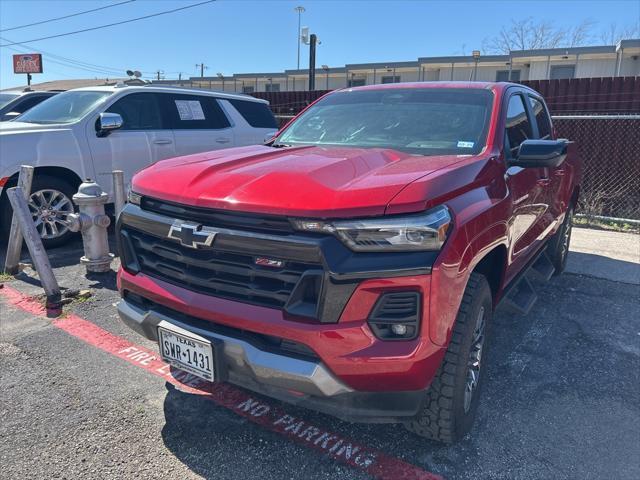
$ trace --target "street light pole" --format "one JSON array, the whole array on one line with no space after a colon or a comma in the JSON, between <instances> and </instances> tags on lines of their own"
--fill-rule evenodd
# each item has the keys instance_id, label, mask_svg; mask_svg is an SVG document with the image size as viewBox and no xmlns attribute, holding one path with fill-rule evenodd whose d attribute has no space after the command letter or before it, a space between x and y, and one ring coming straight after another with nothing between
<instances>
[{"instance_id":1,"label":"street light pole","mask_svg":"<svg viewBox=\"0 0 640 480\"><path fill-rule=\"evenodd\" d=\"M297 44L297 68L299 71L300 67L300 59L301 27L301 14L305 12L306 10L303 6L298 6L293 9L298 13L298 21Z\"/></svg>"},{"instance_id":2,"label":"street light pole","mask_svg":"<svg viewBox=\"0 0 640 480\"><path fill-rule=\"evenodd\" d=\"M473 74L473 81L476 81L477 77L477 75L478 63L480 58L481 52L478 50L474 50L472 53L475 62Z\"/></svg>"}]
</instances>

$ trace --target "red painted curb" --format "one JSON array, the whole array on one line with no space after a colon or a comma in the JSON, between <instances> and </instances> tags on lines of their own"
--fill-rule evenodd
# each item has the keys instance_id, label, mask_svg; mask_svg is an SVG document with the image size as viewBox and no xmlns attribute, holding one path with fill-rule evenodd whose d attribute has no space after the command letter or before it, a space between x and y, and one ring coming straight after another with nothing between
<instances>
[{"instance_id":1,"label":"red painted curb","mask_svg":"<svg viewBox=\"0 0 640 480\"><path fill-rule=\"evenodd\" d=\"M353 442L346 438L288 414L281 408L253 397L247 392L228 384L211 384L184 372L172 373L168 364L162 361L156 353L109 332L74 314L70 314L51 322L54 326L87 343L162 378L188 393L200 395L269 430L277 433L297 443L322 453L332 459L363 471L378 479L407 480L443 480L440 476L377 450ZM38 316L46 316L46 310L40 303L5 284L0 293L8 303L29 313Z\"/></svg>"}]
</instances>

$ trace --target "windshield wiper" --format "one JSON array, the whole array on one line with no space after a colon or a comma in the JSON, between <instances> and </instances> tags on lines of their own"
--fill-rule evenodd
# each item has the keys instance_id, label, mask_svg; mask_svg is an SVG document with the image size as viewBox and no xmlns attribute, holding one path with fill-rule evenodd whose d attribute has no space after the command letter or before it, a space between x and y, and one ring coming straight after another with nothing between
<instances>
[{"instance_id":1,"label":"windshield wiper","mask_svg":"<svg viewBox=\"0 0 640 480\"><path fill-rule=\"evenodd\" d=\"M293 145L281 143L273 143L271 146L275 148L281 148L290 147Z\"/></svg>"}]
</instances>

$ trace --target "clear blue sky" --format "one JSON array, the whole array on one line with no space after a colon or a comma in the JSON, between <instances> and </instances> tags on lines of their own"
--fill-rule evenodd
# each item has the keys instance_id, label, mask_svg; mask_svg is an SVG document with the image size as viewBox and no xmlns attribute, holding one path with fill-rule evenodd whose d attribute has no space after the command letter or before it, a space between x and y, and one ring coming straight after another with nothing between
<instances>
[{"instance_id":1,"label":"clear blue sky","mask_svg":"<svg viewBox=\"0 0 640 480\"><path fill-rule=\"evenodd\" d=\"M164 70L167 78L176 78L179 71L185 78L196 74L196 63L203 62L210 67L205 74L279 71L296 67L297 14L293 10L297 4L306 7L302 22L318 35L322 43L318 48L317 65L340 66L350 63L414 60L418 57L470 53L512 19L534 18L554 21L556 25L572 26L588 19L595 22L593 44L600 44L600 31L614 23L624 28L640 18L640 0L606 1L573 0L503 1L348 1L269 1L222 0L176 13L95 31L35 42L28 40L118 21L196 3L202 0L138 0L134 2L93 13L22 29L0 32L0 45L9 41L26 42L30 47L0 47L0 89L25 84L24 75L13 75L11 62L12 48L25 52L43 52L45 73L34 77L34 83L58 79L124 76L125 69L139 69L149 78L156 69ZM0 30L119 2L124 0L0 0ZM117 70L109 73L84 65L85 70L47 54L52 54ZM307 66L306 50L303 46L301 66Z\"/></svg>"}]
</instances>

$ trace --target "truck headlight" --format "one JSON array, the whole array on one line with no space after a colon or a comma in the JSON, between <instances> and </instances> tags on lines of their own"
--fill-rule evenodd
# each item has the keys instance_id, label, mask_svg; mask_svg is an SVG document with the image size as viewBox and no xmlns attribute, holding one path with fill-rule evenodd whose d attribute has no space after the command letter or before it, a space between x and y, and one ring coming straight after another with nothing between
<instances>
[{"instance_id":1,"label":"truck headlight","mask_svg":"<svg viewBox=\"0 0 640 480\"><path fill-rule=\"evenodd\" d=\"M305 219L293 219L292 223L295 229L305 231L334 234L346 244L352 250L362 252L411 251L419 251L440 250L445 240L452 219L446 206L439 206L428 211L418 214L351 220L322 221Z\"/></svg>"},{"instance_id":2,"label":"truck headlight","mask_svg":"<svg viewBox=\"0 0 640 480\"><path fill-rule=\"evenodd\" d=\"M131 190L129 190L128 195L128 203L134 204L139 206L141 203L142 195L139 194Z\"/></svg>"}]
</instances>

